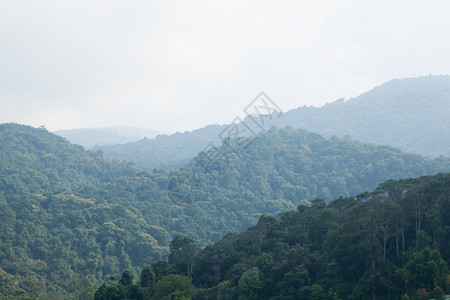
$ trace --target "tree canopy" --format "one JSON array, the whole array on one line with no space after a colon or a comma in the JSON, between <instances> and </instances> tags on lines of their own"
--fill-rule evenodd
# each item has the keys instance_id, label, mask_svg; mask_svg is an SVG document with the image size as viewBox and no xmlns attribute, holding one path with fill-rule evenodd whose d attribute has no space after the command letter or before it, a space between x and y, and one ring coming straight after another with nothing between
<instances>
[{"instance_id":1,"label":"tree canopy","mask_svg":"<svg viewBox=\"0 0 450 300\"><path fill-rule=\"evenodd\" d=\"M125 269L137 279L144 265L152 265L155 285L162 277L172 274L183 275L197 284L196 269L203 265L204 284L217 286L217 293L226 293L229 286L239 296L238 281L243 272L249 269L246 261L238 262L233 254L235 233L199 254L197 247L203 247L217 241L226 234L244 230L257 223L268 231L278 220L271 217L299 206L299 211L327 207L326 203L339 196L350 197L375 188L379 182L389 179L419 176L449 170L450 162L446 158L429 159L416 155L406 154L390 147L361 144L350 139L326 138L302 130L284 129L273 129L252 142L239 156L232 153L225 145L219 150L227 155L226 168L208 173L197 162L205 157L204 152L179 171L162 171L144 172L134 167L132 163L107 160L99 153L88 152L45 130L16 124L2 124L0 128L0 252L0 294L21 297L61 297L90 298L98 286L112 276L119 277ZM432 234L419 239L421 244L428 244L433 251L436 246L427 242L429 237L441 246L446 244L444 220L436 216L432 225L425 221L425 212L439 216L445 211L438 208L426 210L421 197L412 198L417 208L417 235L429 226L433 227ZM256 267L262 272L261 280L268 280L266 274L272 265L269 255L265 257L263 243L268 233L264 230L253 233L239 248L251 250L254 256L259 257ZM299 237L311 242L311 247L320 249L321 245L314 237L326 234L328 223L315 223L317 213L300 222L315 225L306 232L293 228ZM392 224L396 216L387 213L376 236L383 240L382 255L387 258L390 254ZM140 288L153 288L153 274L147 272L142 281ZM399 203L388 200L382 209L387 212L397 212ZM212 257L205 261L193 259L211 252ZM325 210L330 216L326 221L331 222L334 210ZM276 259L275 253L268 253L275 265ZM153 264L157 261L168 258L170 262ZM221 277L230 271L230 279ZM307 263L302 263L312 277ZM287 240L298 238L293 233ZM314 286L315 293L319 293L320 287ZM444 261L448 257L440 250ZM291 274L289 278L296 278L295 271ZM351 201L343 206L355 204ZM191 193L185 198L184 192Z\"/></svg>"}]
</instances>

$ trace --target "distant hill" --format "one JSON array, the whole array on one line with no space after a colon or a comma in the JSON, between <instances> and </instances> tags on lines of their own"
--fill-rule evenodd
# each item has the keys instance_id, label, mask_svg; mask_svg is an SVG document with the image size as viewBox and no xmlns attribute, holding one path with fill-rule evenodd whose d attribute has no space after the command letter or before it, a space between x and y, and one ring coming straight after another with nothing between
<instances>
[{"instance_id":1,"label":"distant hill","mask_svg":"<svg viewBox=\"0 0 450 300\"><path fill-rule=\"evenodd\" d=\"M101 146L123 144L130 142L134 142L144 138L153 138L162 133L162 132L142 128L126 126L112 126L114 127L94 128L86 128L62 130L55 131L54 133L67 139L72 143L83 146L85 149L89 149L95 146Z\"/></svg>"},{"instance_id":2,"label":"distant hill","mask_svg":"<svg viewBox=\"0 0 450 300\"><path fill-rule=\"evenodd\" d=\"M281 118L276 118L274 123L279 127L290 126L294 128L301 128L327 136L334 136L343 137L348 134L354 139L365 142L383 145L391 145L407 152L436 156L443 155L450 156L450 76L428 76L390 81L359 96L346 101L342 99L320 107L302 107L286 112Z\"/></svg>"},{"instance_id":3,"label":"distant hill","mask_svg":"<svg viewBox=\"0 0 450 300\"><path fill-rule=\"evenodd\" d=\"M180 166L187 162L205 148L207 147L210 142L215 142L216 146L220 142L219 133L226 128L226 125L209 125L203 128L191 131L179 132L169 135L159 135L153 139L145 138L136 142L131 142L126 144L110 146L96 146L90 150L95 151L101 150L105 156L112 159L134 161L139 168L150 171L156 168L169 170Z\"/></svg>"},{"instance_id":4,"label":"distant hill","mask_svg":"<svg viewBox=\"0 0 450 300\"><path fill-rule=\"evenodd\" d=\"M298 129L302 128L329 137L333 136L344 137L348 135L354 140L381 145L388 145L399 148L403 151L435 157L441 155L450 157L450 76L429 76L390 81L359 96L348 100L341 99L318 108L314 107L302 107L288 111L279 117L273 118L272 122L266 119L268 126L275 125L280 128L287 126ZM134 161L138 167L147 170L152 170L156 168L170 168L188 160L208 146L210 142L220 143L219 135L227 126L214 125L188 132L174 134L122 145L95 147L94 150L102 150L106 157L122 160Z\"/></svg>"}]
</instances>

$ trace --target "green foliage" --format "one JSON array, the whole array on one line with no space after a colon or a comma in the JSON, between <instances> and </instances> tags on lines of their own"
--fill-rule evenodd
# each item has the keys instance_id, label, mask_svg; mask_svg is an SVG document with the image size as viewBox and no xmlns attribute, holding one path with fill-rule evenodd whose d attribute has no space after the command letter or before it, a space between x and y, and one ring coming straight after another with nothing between
<instances>
[{"instance_id":1,"label":"green foliage","mask_svg":"<svg viewBox=\"0 0 450 300\"><path fill-rule=\"evenodd\" d=\"M374 192L361 194L357 197L340 198L327 204L321 199L314 200L310 206L299 205L297 211L287 211L276 218L262 215L258 224L239 234L229 234L218 242L201 250L195 258L193 281L198 288L194 299L220 298L228 299L419 299L439 298L447 292L450 275L447 265L450 258L448 243L450 224L449 212L450 202L450 173L412 179L395 181L391 180L379 185ZM439 231L434 224L439 224L443 227Z\"/></svg>"},{"instance_id":2,"label":"green foliage","mask_svg":"<svg viewBox=\"0 0 450 300\"><path fill-rule=\"evenodd\" d=\"M188 277L182 275L177 274L173 275L169 275L165 276L159 280L156 284L155 289L154 299L161 299L174 293L178 292L179 293L174 295L177 297L183 296L189 298L190 298L194 295L195 291L195 287L191 283Z\"/></svg>"},{"instance_id":3,"label":"green foliage","mask_svg":"<svg viewBox=\"0 0 450 300\"><path fill-rule=\"evenodd\" d=\"M171 253L169 257L169 263L177 266L180 271L184 273L190 279L192 279L192 272L195 258L198 252L195 242L192 238L183 238L178 235L170 242L170 249Z\"/></svg>"},{"instance_id":4,"label":"green foliage","mask_svg":"<svg viewBox=\"0 0 450 300\"><path fill-rule=\"evenodd\" d=\"M102 182L122 176L131 176L136 174L137 170L129 163L117 163L101 158L99 153L85 151L81 146L72 145L62 138L48 132L44 129L16 124L0 124L0 188L6 195L11 194L61 192L88 185Z\"/></svg>"},{"instance_id":5,"label":"green foliage","mask_svg":"<svg viewBox=\"0 0 450 300\"><path fill-rule=\"evenodd\" d=\"M391 259L393 253L400 256L410 247L418 252L426 247L439 250L444 260L448 261L450 247L447 229L450 212L444 196L425 188L409 191L408 181L404 189L390 189L397 183L388 181L381 187L378 196L361 204L370 194L362 194L355 198L342 198L329 205L325 203L338 195L355 195L375 187L377 183L389 178L408 177L448 170L450 162L443 158L433 160L414 155L404 154L392 148L373 146L336 138L325 139L316 134L288 129L272 130L258 139L238 157L232 155L225 173L214 178L192 163L180 171L196 176L203 192L191 205L180 206L171 201L167 189L172 178L180 173L160 171L140 172L129 163L106 160L98 153L88 152L44 130L16 124L2 124L0 128L0 252L0 294L11 296L92 298L95 289L110 276L120 277L121 270L128 269L134 276L143 266L152 264L155 277L150 271L141 280L145 286L132 284L132 290L122 288L131 282L111 284L112 292L119 297L125 293L154 293L154 285L164 277L176 273L187 276L207 294L235 298L239 295L238 283L244 272L256 266L263 275L263 294L283 289L273 280L294 279L297 271L289 265L307 269L309 278L299 289L288 293L294 295L312 295L312 285L316 283L329 293L327 284L314 281L318 271L310 268L314 259L309 255L327 247L332 239L341 255L326 263L327 271L346 278L364 278L365 286L382 276L396 276L397 270L388 269L389 274L369 272L364 268L375 258ZM348 228L363 228L371 234L342 235L342 216L352 209L357 219ZM229 232L244 230L257 222L256 226L241 235L232 234L198 253L197 244L205 247ZM354 263L344 246L351 245L367 254ZM352 288L337 284L332 292L341 295ZM366 219L376 215L375 210L384 216L371 225ZM416 215L415 227L409 227L406 215ZM297 211L284 212L280 220L272 216L300 205ZM393 193L386 202L383 197L386 189ZM290 230L277 228L281 219ZM170 255L170 262L154 263ZM407 242L414 236L414 244L402 243L403 236ZM392 248L392 241L397 237L399 247ZM355 289L355 295L368 289ZM441 185L440 177L436 177L436 186ZM391 287L382 285L380 293ZM280 263L280 255L288 258ZM269 243L278 249L266 248ZM297 257L292 263L288 257ZM403 198L411 200L409 206ZM330 276L329 282L338 280ZM245 252L247 259L240 259Z\"/></svg>"},{"instance_id":6,"label":"green foliage","mask_svg":"<svg viewBox=\"0 0 450 300\"><path fill-rule=\"evenodd\" d=\"M191 298L186 297L182 291L178 291L178 290L174 292L170 295L170 300L188 300Z\"/></svg>"},{"instance_id":7,"label":"green foliage","mask_svg":"<svg viewBox=\"0 0 450 300\"><path fill-rule=\"evenodd\" d=\"M120 280L116 283L112 283L108 285L104 283L97 290L94 295L94 300L116 300L129 299L142 300L147 298L151 294L146 294L146 291L138 285L133 283L134 275L130 271L126 270L122 272Z\"/></svg>"},{"instance_id":8,"label":"green foliage","mask_svg":"<svg viewBox=\"0 0 450 300\"><path fill-rule=\"evenodd\" d=\"M416 155L403 153L396 149L386 146L379 146L364 144L347 139L330 138L326 139L317 134L286 128L284 129L272 129L257 139L239 156L233 153L226 144L219 149L226 157L227 167L220 172L212 171L214 176L202 174L204 169L195 166L197 160L204 165L208 165L204 155L200 155L191 164L196 175L207 185L204 189L205 198L221 198L220 202L227 202L239 199L241 207L249 203L245 208L246 212L259 211L269 208L272 213L284 208L289 209L286 204L295 204L306 203L316 198L321 198L327 201L343 196L356 195L365 191L375 189L378 184L389 179L411 178L450 170L450 158L429 159Z\"/></svg>"},{"instance_id":9,"label":"green foliage","mask_svg":"<svg viewBox=\"0 0 450 300\"><path fill-rule=\"evenodd\" d=\"M9 282L1 285L0 292L5 295L21 295L33 297L58 294L58 298L72 296L81 299L92 298L94 289L110 275L119 275L122 268L135 269L160 258L167 257L170 234L149 219L143 219L141 213L126 202L119 204L94 195L98 193L106 195L99 190L110 185L131 181L137 181L138 171L128 163L119 163L104 159L97 153L86 152L82 147L69 144L66 140L49 133L45 129L13 124L2 124L0 128L0 235L0 269L5 274L2 279ZM156 184L148 182L150 190Z\"/></svg>"},{"instance_id":10,"label":"green foliage","mask_svg":"<svg viewBox=\"0 0 450 300\"><path fill-rule=\"evenodd\" d=\"M239 299L260 299L260 293L263 288L263 275L259 269L255 267L243 273L238 283L239 291Z\"/></svg>"},{"instance_id":11,"label":"green foliage","mask_svg":"<svg viewBox=\"0 0 450 300\"><path fill-rule=\"evenodd\" d=\"M273 259L271 255L266 253L262 253L256 260L255 263L255 267L262 271L264 275L265 274L269 274L273 265Z\"/></svg>"},{"instance_id":12,"label":"green foliage","mask_svg":"<svg viewBox=\"0 0 450 300\"><path fill-rule=\"evenodd\" d=\"M156 279L156 275L151 266L146 266L142 271L141 273L140 282L141 287L151 290L153 290L155 283Z\"/></svg>"},{"instance_id":13,"label":"green foliage","mask_svg":"<svg viewBox=\"0 0 450 300\"><path fill-rule=\"evenodd\" d=\"M134 275L128 270L124 270L126 271L123 271L121 278L119 281L119 284L126 286L134 284L133 283Z\"/></svg>"},{"instance_id":14,"label":"green foliage","mask_svg":"<svg viewBox=\"0 0 450 300\"><path fill-rule=\"evenodd\" d=\"M445 282L449 273L447 266L447 262L443 260L439 251L426 248L421 251L414 254L406 267L408 271L408 286L411 290L415 290L418 288L425 289L428 291L432 291L441 286L445 286Z\"/></svg>"}]
</instances>

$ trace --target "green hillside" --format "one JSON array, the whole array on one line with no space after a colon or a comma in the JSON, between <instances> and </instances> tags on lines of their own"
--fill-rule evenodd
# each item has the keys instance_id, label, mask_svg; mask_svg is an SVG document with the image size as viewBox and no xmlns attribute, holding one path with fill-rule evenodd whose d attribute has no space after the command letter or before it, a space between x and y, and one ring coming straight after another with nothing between
<instances>
[{"instance_id":1,"label":"green hillside","mask_svg":"<svg viewBox=\"0 0 450 300\"><path fill-rule=\"evenodd\" d=\"M89 184L95 184L122 176L133 176L138 170L132 167L133 163L118 163L103 159L99 153L87 152L80 146L72 145L62 138L53 134L42 128L37 128L16 124L0 124L0 162L1 190L5 193L26 193L66 191Z\"/></svg>"},{"instance_id":2,"label":"green hillside","mask_svg":"<svg viewBox=\"0 0 450 300\"><path fill-rule=\"evenodd\" d=\"M450 159L441 158L432 160L417 155L405 154L396 149L359 143L348 139L326 138L302 130L274 129L254 141L238 155L234 154L224 144L220 151L227 156L225 168L206 171L198 163L205 159L204 152L179 171L141 172L128 163L104 159L100 153L89 152L43 129L15 124L1 124L0 129L0 269L0 296L40 296L44 299L70 297L89 299L100 283L111 276L118 276L125 268L135 274L145 265L167 257L170 249L170 241L177 235L190 236L203 245L211 244L230 232L242 231L255 224L262 214L275 215L318 197L330 200L341 195L354 195L375 188L378 183L387 179L413 177L450 170ZM183 187L178 186L184 179L189 179ZM242 139L228 142L242 144Z\"/></svg>"},{"instance_id":3,"label":"green hillside","mask_svg":"<svg viewBox=\"0 0 450 300\"><path fill-rule=\"evenodd\" d=\"M139 218L139 212L127 209L125 205L89 198L86 193L76 191L91 189L121 178L134 178L138 172L131 164L119 163L104 159L98 153L88 152L45 130L16 124L1 124L0 130L0 243L0 298L7 295L18 297L22 295L49 297L50 294L62 296L68 293L92 294L93 287L104 279L107 274L117 273L123 268L133 268L136 264L131 263L130 256L136 257L131 251L141 251L142 247L146 247L145 253L137 259L148 262L167 256L167 246L171 236L161 228L149 224ZM149 234L157 235L157 240Z\"/></svg>"},{"instance_id":4,"label":"green hillside","mask_svg":"<svg viewBox=\"0 0 450 300\"><path fill-rule=\"evenodd\" d=\"M450 291L450 274L448 265L450 261L450 173L437 175L397 181L390 180L380 184L375 191L352 197L341 197L327 204L321 199L314 200L311 206L299 205L296 210L287 211L276 217L262 216L256 225L241 233L228 234L219 241L199 251L191 239L178 237L171 242L171 254L168 262L158 262L145 269L142 274L152 274L152 281L146 280L147 276L142 276L138 286L131 281L125 284L123 280L104 285L96 292L95 299L106 299L120 289L122 298L144 299L147 295L154 299L187 299L175 297L191 296L195 299L422 299L439 298ZM190 277L195 286L183 284L183 279L188 282Z\"/></svg>"},{"instance_id":5,"label":"green hillside","mask_svg":"<svg viewBox=\"0 0 450 300\"><path fill-rule=\"evenodd\" d=\"M355 195L364 191L373 190L379 183L389 179L396 179L414 177L441 172L446 172L450 170L450 158L427 159L419 155L404 153L397 149L387 146L379 146L357 142L347 138L341 139L334 137L326 139L318 134L289 128L281 129L274 128L253 141L242 153L237 154L231 151L231 147L224 143L219 151L224 154L222 160L217 160L220 164L220 168L211 168L210 172L205 175L203 166L208 164L207 157L215 154L206 155L202 153L190 163L200 178L206 182L212 195L216 196L220 195L213 187L218 186L221 192L230 199L238 199L242 202L260 203L262 207L271 201L285 200L296 205L318 197L329 201L341 196ZM211 152L218 152L215 148ZM246 144L242 141L237 143Z\"/></svg>"}]
</instances>

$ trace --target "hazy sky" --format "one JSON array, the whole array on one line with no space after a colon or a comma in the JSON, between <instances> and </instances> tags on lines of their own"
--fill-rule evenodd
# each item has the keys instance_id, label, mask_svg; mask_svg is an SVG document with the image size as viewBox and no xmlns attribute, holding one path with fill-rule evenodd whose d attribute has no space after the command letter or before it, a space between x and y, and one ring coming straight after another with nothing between
<instances>
[{"instance_id":1,"label":"hazy sky","mask_svg":"<svg viewBox=\"0 0 450 300\"><path fill-rule=\"evenodd\" d=\"M337 99L354 97L390 79L424 75L450 74L450 1L381 1L260 1L167 1L129 1L0 0L0 123L15 122L36 126L45 125L49 130L117 125L131 125L163 131L186 131L214 123L226 123L243 114L242 110L261 91L265 91L284 111L304 105L320 106Z\"/></svg>"}]
</instances>

